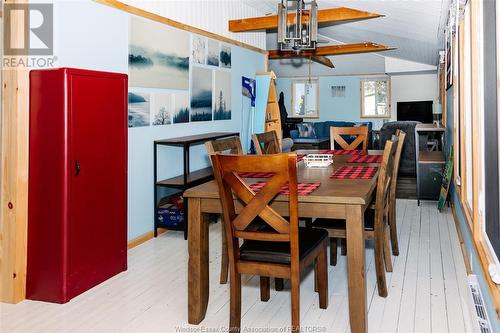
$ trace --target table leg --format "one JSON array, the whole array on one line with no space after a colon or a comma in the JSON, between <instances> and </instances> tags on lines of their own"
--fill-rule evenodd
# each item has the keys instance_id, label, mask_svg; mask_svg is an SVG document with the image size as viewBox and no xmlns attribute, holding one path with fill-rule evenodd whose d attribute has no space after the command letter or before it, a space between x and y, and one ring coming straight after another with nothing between
<instances>
[{"instance_id":1,"label":"table leg","mask_svg":"<svg viewBox=\"0 0 500 333\"><path fill-rule=\"evenodd\" d=\"M348 286L349 308L350 324L352 333L363 333L367 332L367 310L366 287L365 264L365 251L364 228L364 214L360 205L355 206L346 206L347 243L348 275Z\"/></svg>"},{"instance_id":2,"label":"table leg","mask_svg":"<svg viewBox=\"0 0 500 333\"><path fill-rule=\"evenodd\" d=\"M197 198L189 198L189 213L188 251L189 255L188 270L188 322L191 324L198 324L204 319L208 305L209 293L209 276L208 272L209 266L208 253L209 249L208 238L208 222L207 215L201 212L201 199Z\"/></svg>"}]
</instances>

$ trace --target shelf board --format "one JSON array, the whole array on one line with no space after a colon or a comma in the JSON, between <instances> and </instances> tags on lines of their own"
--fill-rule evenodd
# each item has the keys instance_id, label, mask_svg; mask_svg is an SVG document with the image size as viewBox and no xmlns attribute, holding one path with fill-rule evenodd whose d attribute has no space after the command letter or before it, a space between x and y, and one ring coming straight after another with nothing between
<instances>
[{"instance_id":1,"label":"shelf board","mask_svg":"<svg viewBox=\"0 0 500 333\"><path fill-rule=\"evenodd\" d=\"M430 151L432 152L426 151L421 151L419 152L418 161L420 163L425 163L430 164L428 163L435 164L445 164L445 158L443 152L439 151Z\"/></svg>"},{"instance_id":2,"label":"shelf board","mask_svg":"<svg viewBox=\"0 0 500 333\"><path fill-rule=\"evenodd\" d=\"M199 143L203 143L209 140L213 140L226 137L233 136L239 136L239 132L216 132L212 133L206 133L204 134L187 136L168 139L159 140L155 140L155 144L164 145L189 145Z\"/></svg>"},{"instance_id":3,"label":"shelf board","mask_svg":"<svg viewBox=\"0 0 500 333\"><path fill-rule=\"evenodd\" d=\"M189 186L195 183L199 183L205 180L209 180L213 178L213 171L211 166L206 168L200 169L189 173L187 176L187 183L184 183L184 179L183 175L178 176L171 178L159 181L155 184L158 186L175 187L180 187Z\"/></svg>"}]
</instances>

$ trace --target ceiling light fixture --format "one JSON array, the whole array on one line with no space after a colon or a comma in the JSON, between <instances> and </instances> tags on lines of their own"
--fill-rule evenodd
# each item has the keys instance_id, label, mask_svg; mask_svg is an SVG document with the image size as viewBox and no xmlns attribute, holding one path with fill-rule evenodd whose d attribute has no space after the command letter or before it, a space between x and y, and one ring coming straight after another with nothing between
<instances>
[{"instance_id":1,"label":"ceiling light fixture","mask_svg":"<svg viewBox=\"0 0 500 333\"><path fill-rule=\"evenodd\" d=\"M278 41L281 51L295 51L298 53L304 50L310 50L315 49L318 41L317 37L318 25L317 15L318 11L316 0L307 1L303 0L282 0L278 7Z\"/></svg>"}]
</instances>

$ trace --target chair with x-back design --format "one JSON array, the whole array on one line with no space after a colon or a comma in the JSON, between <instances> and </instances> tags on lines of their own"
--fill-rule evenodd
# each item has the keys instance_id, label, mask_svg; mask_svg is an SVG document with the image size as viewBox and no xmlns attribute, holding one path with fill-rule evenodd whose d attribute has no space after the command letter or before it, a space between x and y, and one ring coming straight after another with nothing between
<instances>
[{"instance_id":1,"label":"chair with x-back design","mask_svg":"<svg viewBox=\"0 0 500 333\"><path fill-rule=\"evenodd\" d=\"M255 149L255 150L258 155L267 154L272 154L281 153L281 149L276 131L273 131L255 134L252 135L252 139Z\"/></svg>"},{"instance_id":2,"label":"chair with x-back design","mask_svg":"<svg viewBox=\"0 0 500 333\"><path fill-rule=\"evenodd\" d=\"M335 143L345 150L354 150L359 149L359 146L362 146L361 150L365 153L367 153L368 141L368 126L362 126L360 127L330 127L330 137L331 149L335 149ZM351 143L348 143L345 139L346 135L347 136L355 137Z\"/></svg>"},{"instance_id":3,"label":"chair with x-back design","mask_svg":"<svg viewBox=\"0 0 500 333\"><path fill-rule=\"evenodd\" d=\"M327 234L325 230L298 228L298 217L297 166L295 154L251 155L242 156L215 154L212 158L214 172L218 185L224 217L223 221L227 240L230 268L230 330L239 331L241 320L241 274L261 275L261 300L265 301L269 300L269 277L291 279L291 307L292 329L297 330L300 326L300 272L314 263L320 308L326 308L328 302L327 287ZM273 172L273 177L268 180L265 186L256 193L238 175L243 172L257 172ZM281 187L287 184L289 188L289 220L285 219L270 206L276 196L280 195ZM244 207L236 214L235 201L239 202ZM258 228L254 228L257 221ZM240 247L240 238L243 243Z\"/></svg>"}]
</instances>

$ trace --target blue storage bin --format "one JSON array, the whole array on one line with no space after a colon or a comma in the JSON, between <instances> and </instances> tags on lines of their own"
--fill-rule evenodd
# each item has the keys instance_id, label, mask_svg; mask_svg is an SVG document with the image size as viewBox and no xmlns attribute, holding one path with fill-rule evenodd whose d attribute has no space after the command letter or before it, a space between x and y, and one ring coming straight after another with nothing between
<instances>
[{"instance_id":1,"label":"blue storage bin","mask_svg":"<svg viewBox=\"0 0 500 333\"><path fill-rule=\"evenodd\" d=\"M184 223L184 214L183 210L172 204L158 209L158 223L161 225L171 226L175 226L180 225Z\"/></svg>"}]
</instances>

